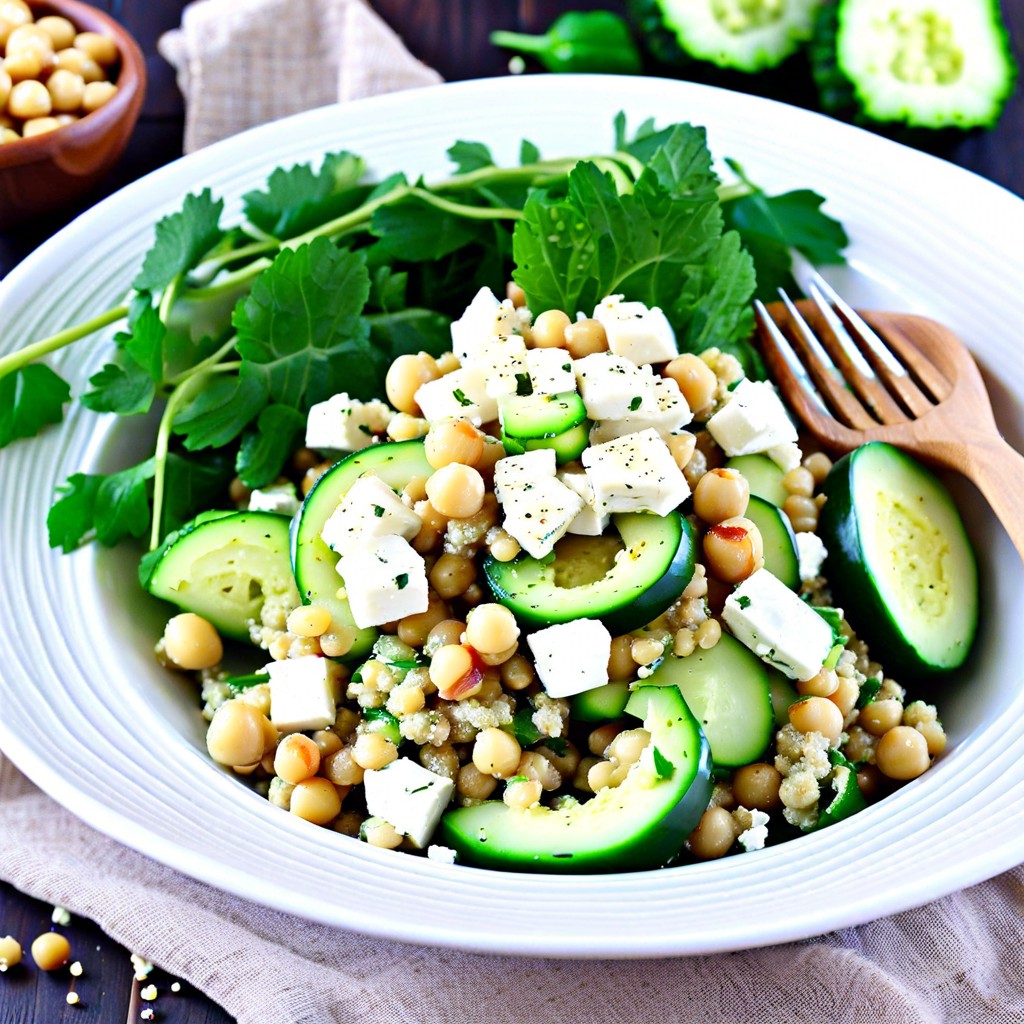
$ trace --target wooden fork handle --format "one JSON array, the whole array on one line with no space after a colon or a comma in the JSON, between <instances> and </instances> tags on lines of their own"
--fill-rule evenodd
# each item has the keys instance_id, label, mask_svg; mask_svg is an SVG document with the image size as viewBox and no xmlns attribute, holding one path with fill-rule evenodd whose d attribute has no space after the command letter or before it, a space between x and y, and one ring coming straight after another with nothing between
<instances>
[{"instance_id":1,"label":"wooden fork handle","mask_svg":"<svg viewBox=\"0 0 1024 1024\"><path fill-rule=\"evenodd\" d=\"M996 438L971 444L966 449L966 464L958 468L977 485L1007 532L1019 555L1024 561L1024 457L1001 438Z\"/></svg>"}]
</instances>

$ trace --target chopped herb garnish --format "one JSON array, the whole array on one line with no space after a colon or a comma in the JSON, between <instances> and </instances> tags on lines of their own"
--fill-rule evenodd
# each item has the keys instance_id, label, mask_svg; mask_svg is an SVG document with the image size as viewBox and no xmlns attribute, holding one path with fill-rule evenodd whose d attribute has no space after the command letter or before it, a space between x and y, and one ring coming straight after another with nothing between
<instances>
[{"instance_id":1,"label":"chopped herb garnish","mask_svg":"<svg viewBox=\"0 0 1024 1024\"><path fill-rule=\"evenodd\" d=\"M736 598L736 602L741 609L745 609L749 607L752 603L750 597L746 595L741 595Z\"/></svg>"},{"instance_id":2,"label":"chopped herb garnish","mask_svg":"<svg viewBox=\"0 0 1024 1024\"><path fill-rule=\"evenodd\" d=\"M533 387L529 372L515 373L516 385L516 396L530 396L533 392Z\"/></svg>"},{"instance_id":3,"label":"chopped herb garnish","mask_svg":"<svg viewBox=\"0 0 1024 1024\"><path fill-rule=\"evenodd\" d=\"M882 686L882 680L876 677L870 677L861 685L859 695L856 704L857 709L862 709L870 703L874 702Z\"/></svg>"},{"instance_id":4,"label":"chopped herb garnish","mask_svg":"<svg viewBox=\"0 0 1024 1024\"><path fill-rule=\"evenodd\" d=\"M469 400L461 388L455 388L452 393L454 398L464 407L473 405L473 401Z\"/></svg>"},{"instance_id":5,"label":"chopped herb garnish","mask_svg":"<svg viewBox=\"0 0 1024 1024\"><path fill-rule=\"evenodd\" d=\"M642 403L642 396L635 396L630 402L629 407L630 411L635 411L639 408Z\"/></svg>"},{"instance_id":6,"label":"chopped herb garnish","mask_svg":"<svg viewBox=\"0 0 1024 1024\"><path fill-rule=\"evenodd\" d=\"M659 779L669 778L675 770L675 765L665 757L657 747L652 747L654 768Z\"/></svg>"},{"instance_id":7,"label":"chopped herb garnish","mask_svg":"<svg viewBox=\"0 0 1024 1024\"><path fill-rule=\"evenodd\" d=\"M403 590L409 583L409 573L400 573L395 578L395 582L399 590Z\"/></svg>"},{"instance_id":8,"label":"chopped herb garnish","mask_svg":"<svg viewBox=\"0 0 1024 1024\"><path fill-rule=\"evenodd\" d=\"M374 504L372 507L374 512L375 517L380 518L384 516L385 510L383 506L378 505Z\"/></svg>"}]
</instances>

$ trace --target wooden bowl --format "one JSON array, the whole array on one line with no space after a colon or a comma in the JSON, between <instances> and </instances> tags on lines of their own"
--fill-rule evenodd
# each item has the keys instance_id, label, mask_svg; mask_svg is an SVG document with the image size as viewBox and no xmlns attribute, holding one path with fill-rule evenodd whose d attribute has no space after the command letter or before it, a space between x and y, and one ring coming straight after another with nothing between
<instances>
[{"instance_id":1,"label":"wooden bowl","mask_svg":"<svg viewBox=\"0 0 1024 1024\"><path fill-rule=\"evenodd\" d=\"M86 192L102 178L121 156L135 127L144 98L146 82L144 57L136 42L119 23L104 13L78 0L27 0L36 20L47 15L60 15L71 21L79 31L94 31L115 38L119 53L119 69L114 80L118 87L116 94L103 106L77 121L51 132L0 145L0 230L6 230L34 215L68 204Z\"/></svg>"}]
</instances>

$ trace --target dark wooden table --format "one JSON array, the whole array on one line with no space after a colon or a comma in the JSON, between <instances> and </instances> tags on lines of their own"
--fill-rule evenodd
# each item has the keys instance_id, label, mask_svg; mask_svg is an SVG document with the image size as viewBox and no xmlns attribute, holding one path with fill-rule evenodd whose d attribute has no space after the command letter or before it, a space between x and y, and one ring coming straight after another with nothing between
<instances>
[{"instance_id":1,"label":"dark wooden table","mask_svg":"<svg viewBox=\"0 0 1024 1024\"><path fill-rule=\"evenodd\" d=\"M403 36L414 53L450 80L504 74L508 57L488 46L487 33L495 27L541 32L560 11L590 7L623 8L618 0L589 3L575 0L374 0L374 6ZM147 54L150 86L142 118L127 153L104 186L71 209L53 215L15 233L0 234L0 277L79 212L118 188L181 154L182 106L172 71L156 53L156 40L162 32L178 24L184 0L102 0L95 5L110 11L129 26ZM0 1024L109 1024L139 1021L142 1008L128 952L109 939L96 925L76 919L66 930L86 971L75 985L82 1004L72 1008L65 1001L70 979L66 970L47 976L29 964L0 977ZM944 151L941 156L990 179L1024 197L1024 91L1019 84L996 130L971 136ZM153 1006L156 1020L169 1024L222 1024L230 1019L222 1010L183 983L181 993L169 993L174 980L158 971L152 977L162 995ZM50 928L51 907L29 898L0 882L0 935L14 934L27 946L35 935ZM787 83L772 82L773 95L805 106L813 103L807 81L798 70ZM1002 0L1019 61L1024 53L1024 1ZM755 79L730 83L754 91L761 83Z\"/></svg>"}]
</instances>

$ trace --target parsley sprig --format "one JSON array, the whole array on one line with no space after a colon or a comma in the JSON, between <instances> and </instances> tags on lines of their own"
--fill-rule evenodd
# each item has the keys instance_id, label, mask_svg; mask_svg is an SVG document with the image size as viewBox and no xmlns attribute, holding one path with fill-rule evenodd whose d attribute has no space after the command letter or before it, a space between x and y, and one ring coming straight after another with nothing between
<instances>
[{"instance_id":1,"label":"parsley sprig","mask_svg":"<svg viewBox=\"0 0 1024 1024\"><path fill-rule=\"evenodd\" d=\"M532 143L522 143L519 166L498 167L484 143L458 141L447 151L456 173L432 185L397 174L375 184L365 181L365 163L351 152L329 153L317 169L308 164L274 170L264 188L244 195L242 223L223 225L223 202L205 188L160 222L125 303L0 358L0 448L60 421L72 387L40 359L118 323L108 358L76 398L91 411L132 417L161 410L151 455L137 465L108 475L74 474L61 486L48 518L50 543L69 551L92 537L109 546L126 537L148 537L151 550L171 531L220 500L235 473L251 488L265 486L280 474L311 405L342 389L361 399L381 395L386 367L399 354L424 350L437 354L450 347L449 324L478 288L515 277L533 308L585 309L615 290L665 309L684 350L699 351L714 343L735 352L755 371L749 304L756 285L788 278L791 245L818 263L840 261L845 236L837 223L821 212L821 197L805 190L770 198L734 166L738 181L724 186L713 171L703 130L681 124L658 131L649 121L629 138L620 114L613 153L585 158L544 159Z\"/></svg>"}]
</instances>

